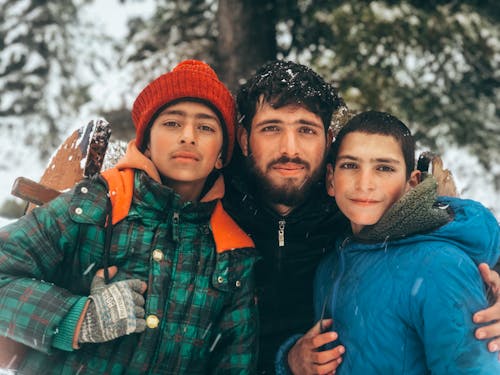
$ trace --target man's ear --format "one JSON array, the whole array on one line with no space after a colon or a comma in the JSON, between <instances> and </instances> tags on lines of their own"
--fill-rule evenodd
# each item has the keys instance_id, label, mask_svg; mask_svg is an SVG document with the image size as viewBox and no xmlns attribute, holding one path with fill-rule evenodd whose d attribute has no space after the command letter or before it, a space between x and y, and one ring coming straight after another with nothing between
<instances>
[{"instance_id":1,"label":"man's ear","mask_svg":"<svg viewBox=\"0 0 500 375\"><path fill-rule=\"evenodd\" d=\"M240 125L237 129L237 139L243 154L246 158L248 155L248 131L244 127Z\"/></svg>"},{"instance_id":2,"label":"man's ear","mask_svg":"<svg viewBox=\"0 0 500 375\"><path fill-rule=\"evenodd\" d=\"M331 163L327 163L326 167L327 169L325 183L327 192L329 196L333 197L335 196L334 177L334 169Z\"/></svg>"},{"instance_id":3,"label":"man's ear","mask_svg":"<svg viewBox=\"0 0 500 375\"><path fill-rule=\"evenodd\" d=\"M327 149L331 146L334 136L334 132L332 128L329 127L327 131L326 138L327 138L326 142L327 140L326 146L327 144Z\"/></svg>"}]
</instances>

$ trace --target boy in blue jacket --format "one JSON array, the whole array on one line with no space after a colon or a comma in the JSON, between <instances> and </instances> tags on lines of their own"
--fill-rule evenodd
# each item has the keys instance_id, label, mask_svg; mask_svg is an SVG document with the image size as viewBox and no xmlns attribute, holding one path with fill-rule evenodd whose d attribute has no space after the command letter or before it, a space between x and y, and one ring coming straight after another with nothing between
<instances>
[{"instance_id":1,"label":"boy in blue jacket","mask_svg":"<svg viewBox=\"0 0 500 375\"><path fill-rule=\"evenodd\" d=\"M364 375L369 374L500 374L500 364L495 353L489 353L485 344L474 338L475 325L470 318L474 312L487 307L486 293L476 264L484 262L493 267L500 254L500 232L498 223L492 214L478 202L447 197L437 197L435 180L430 176L422 176L414 168L415 143L408 128L394 116L380 112L370 111L355 116L340 131L333 145L327 175L327 190L350 221L352 233L337 244L337 249L324 259L318 269L315 282L315 313L317 319L333 318L332 330L338 333L339 341L347 349L336 374ZM277 373L286 373L286 343L277 358Z\"/></svg>"}]
</instances>

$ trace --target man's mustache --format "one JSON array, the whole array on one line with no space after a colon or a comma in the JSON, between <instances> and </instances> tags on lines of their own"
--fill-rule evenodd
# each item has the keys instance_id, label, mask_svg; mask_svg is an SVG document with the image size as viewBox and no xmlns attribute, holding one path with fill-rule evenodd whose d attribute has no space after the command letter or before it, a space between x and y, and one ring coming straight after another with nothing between
<instances>
[{"instance_id":1,"label":"man's mustache","mask_svg":"<svg viewBox=\"0 0 500 375\"><path fill-rule=\"evenodd\" d=\"M298 157L291 158L287 156L281 156L281 157L270 162L267 166L268 170L274 166L274 165L279 164L292 163L302 165L307 169L309 170L310 168L310 164L306 161Z\"/></svg>"}]
</instances>

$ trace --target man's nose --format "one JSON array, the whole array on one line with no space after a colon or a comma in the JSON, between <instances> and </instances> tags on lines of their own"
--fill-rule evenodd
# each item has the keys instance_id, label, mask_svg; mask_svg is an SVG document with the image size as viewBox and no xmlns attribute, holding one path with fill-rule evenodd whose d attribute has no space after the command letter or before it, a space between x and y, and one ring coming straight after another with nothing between
<instances>
[{"instance_id":1,"label":"man's nose","mask_svg":"<svg viewBox=\"0 0 500 375\"><path fill-rule=\"evenodd\" d=\"M283 131L283 132L280 138L280 153L284 155L286 155L293 156L297 154L298 150L297 136L296 136L295 132L291 131Z\"/></svg>"}]
</instances>

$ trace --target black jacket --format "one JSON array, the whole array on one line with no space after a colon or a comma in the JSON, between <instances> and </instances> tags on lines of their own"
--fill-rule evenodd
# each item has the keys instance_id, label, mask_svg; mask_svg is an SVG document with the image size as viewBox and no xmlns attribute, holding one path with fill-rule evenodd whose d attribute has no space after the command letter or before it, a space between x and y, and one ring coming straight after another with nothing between
<instances>
[{"instance_id":1,"label":"black jacket","mask_svg":"<svg viewBox=\"0 0 500 375\"><path fill-rule=\"evenodd\" d=\"M271 209L261 200L256 199L251 184L241 176L232 176L227 183L223 204L226 210L235 220L253 239L262 258L256 265L256 280L260 319L260 327L259 374L274 374L274 358L281 343L292 334L305 332L313 325L313 280L316 268L325 252L332 247L332 243L337 235L345 230L348 223L338 209L333 198L327 196L324 183L320 183L315 187L310 199L295 209L284 218Z\"/></svg>"}]
</instances>

